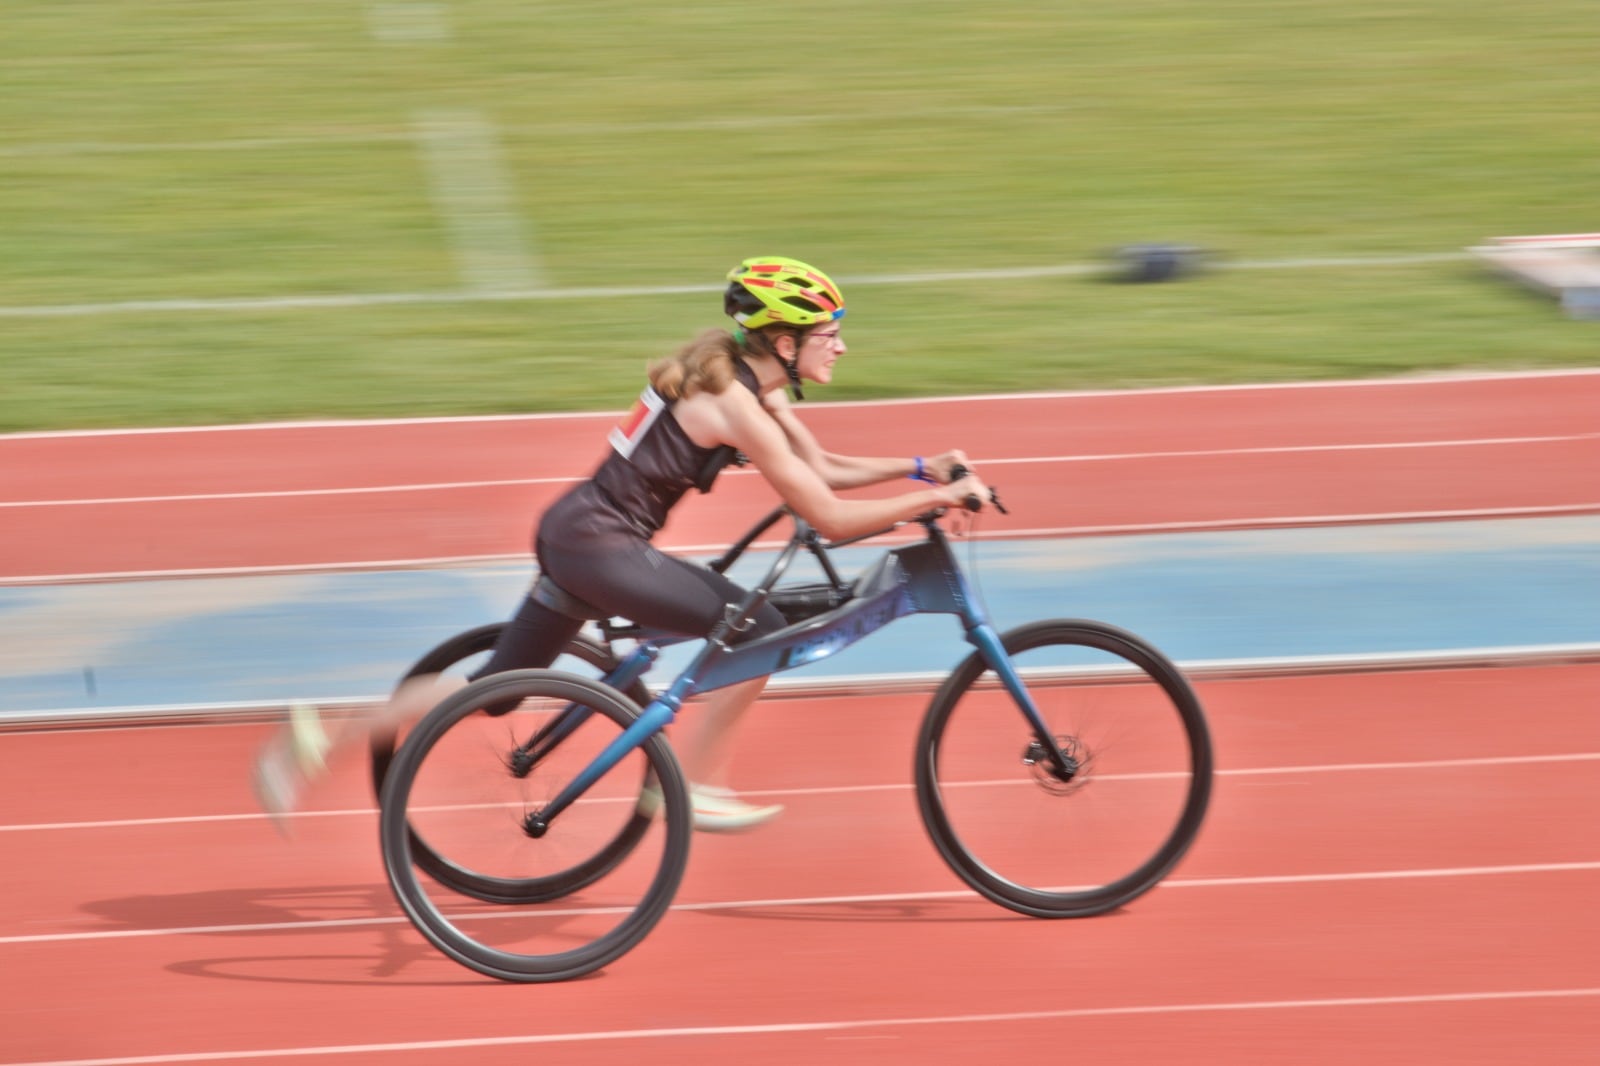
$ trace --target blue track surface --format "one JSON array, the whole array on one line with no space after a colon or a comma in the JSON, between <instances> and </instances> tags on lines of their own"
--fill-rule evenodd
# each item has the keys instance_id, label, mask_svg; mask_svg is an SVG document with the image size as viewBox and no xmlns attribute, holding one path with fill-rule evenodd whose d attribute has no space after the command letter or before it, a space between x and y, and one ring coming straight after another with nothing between
<instances>
[{"instance_id":1,"label":"blue track surface","mask_svg":"<svg viewBox=\"0 0 1600 1066\"><path fill-rule=\"evenodd\" d=\"M976 543L977 580L993 620L1002 628L1045 617L1092 617L1133 629L1182 662L1463 652L1482 649L1589 645L1600 651L1600 516ZM383 695L417 654L454 631L508 616L527 587L530 564L467 568L171 580L95 585L0 588L0 714L76 713L132 707L281 703L293 699L369 699ZM789 678L945 671L969 650L948 617L915 617L900 622ZM845 569L853 572L883 549L862 546L839 553ZM760 558L741 565L734 575L747 580L759 572Z\"/></svg>"}]
</instances>

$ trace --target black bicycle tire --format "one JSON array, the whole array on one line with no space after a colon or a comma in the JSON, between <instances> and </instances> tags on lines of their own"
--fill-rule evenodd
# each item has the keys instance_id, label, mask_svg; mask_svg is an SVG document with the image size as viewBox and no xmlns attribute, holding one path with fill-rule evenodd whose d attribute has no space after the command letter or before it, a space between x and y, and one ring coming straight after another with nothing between
<instances>
[{"instance_id":1,"label":"black bicycle tire","mask_svg":"<svg viewBox=\"0 0 1600 1066\"><path fill-rule=\"evenodd\" d=\"M1153 646L1132 633L1101 622L1075 619L1053 619L1020 626L1000 636L1009 655L1052 644L1087 647L1117 655L1156 682L1173 702L1189 742L1191 777L1183 808L1169 835L1144 863L1111 883L1089 891L1052 893L1024 887L995 873L965 847L946 814L937 782L939 743L950 716L964 694L988 668L981 654L975 652L952 671L930 702L915 747L915 790L924 826L942 858L958 876L981 895L1006 908L1036 917L1055 918L1088 917L1116 909L1150 890L1164 878L1194 843L1208 807L1214 772L1214 754L1202 706L1182 672Z\"/></svg>"},{"instance_id":2,"label":"black bicycle tire","mask_svg":"<svg viewBox=\"0 0 1600 1066\"><path fill-rule=\"evenodd\" d=\"M470 969L501 980L525 983L555 982L579 977L605 966L636 946L667 912L686 868L692 827L687 785L678 761L661 732L648 739L642 748L662 795L656 816L666 822L662 863L640 903L621 924L592 943L551 955L528 956L505 952L476 941L454 926L439 912L418 879L409 842L413 837L404 811L412 783L429 750L451 726L489 701L535 697L579 701L626 729L637 717L638 709L626 696L600 683L556 670L509 671L484 678L445 699L412 730L398 751L385 782L380 810L380 840L386 873L395 897L415 927L440 951Z\"/></svg>"},{"instance_id":3,"label":"black bicycle tire","mask_svg":"<svg viewBox=\"0 0 1600 1066\"><path fill-rule=\"evenodd\" d=\"M628 856L650 826L650 817L636 813L609 843L584 862L558 874L521 881L487 877L457 865L441 856L414 832L410 844L416 864L436 880L458 892L489 903L514 904L539 902L571 894L603 877ZM499 622L476 627L451 637L422 656L406 673L401 682L420 676L441 673L469 657L493 649L507 623ZM391 730L374 730L370 739L370 762L375 793L380 796L396 751L397 734ZM606 675L618 664L608 647L580 634L567 644L566 652ZM636 680L624 694L641 707L652 698L642 680Z\"/></svg>"}]
</instances>

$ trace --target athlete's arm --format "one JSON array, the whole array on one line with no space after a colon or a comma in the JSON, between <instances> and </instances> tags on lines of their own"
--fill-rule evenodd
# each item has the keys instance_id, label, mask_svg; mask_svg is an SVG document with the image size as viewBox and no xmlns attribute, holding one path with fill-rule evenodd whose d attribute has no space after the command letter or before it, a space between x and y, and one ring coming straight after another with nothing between
<instances>
[{"instance_id":1,"label":"athlete's arm","mask_svg":"<svg viewBox=\"0 0 1600 1066\"><path fill-rule=\"evenodd\" d=\"M876 458L847 456L825 450L795 413L785 393L779 390L762 397L761 402L781 429L793 451L833 489L848 489L911 476L917 472L915 458ZM923 468L925 476L940 484L948 484L950 471L958 465L970 468L971 464L964 452L954 450L924 461Z\"/></svg>"},{"instance_id":2,"label":"athlete's arm","mask_svg":"<svg viewBox=\"0 0 1600 1066\"><path fill-rule=\"evenodd\" d=\"M790 507L826 537L835 541L871 532L940 507L957 506L971 493L987 499L987 489L973 476L951 485L922 488L883 499L861 500L838 497L830 484L796 446L778 417L746 391L730 389L717 398L719 411L724 420L726 442L745 454ZM910 460L860 460L868 465L854 468L860 475L874 471L873 463L900 465L875 480L885 480L908 473ZM806 434L813 448L816 441Z\"/></svg>"}]
</instances>

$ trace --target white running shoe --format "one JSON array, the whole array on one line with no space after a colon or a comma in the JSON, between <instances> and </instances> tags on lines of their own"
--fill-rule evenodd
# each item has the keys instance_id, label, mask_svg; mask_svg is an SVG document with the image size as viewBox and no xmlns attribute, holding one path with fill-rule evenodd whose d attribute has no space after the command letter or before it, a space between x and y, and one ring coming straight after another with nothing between
<instances>
[{"instance_id":1,"label":"white running shoe","mask_svg":"<svg viewBox=\"0 0 1600 1066\"><path fill-rule=\"evenodd\" d=\"M327 771L326 756L333 743L322 725L317 709L309 704L297 703L290 706L287 720L261 750L254 767L253 782L258 801L280 831L287 833L287 815L294 810L306 783Z\"/></svg>"},{"instance_id":2,"label":"white running shoe","mask_svg":"<svg viewBox=\"0 0 1600 1066\"><path fill-rule=\"evenodd\" d=\"M298 702L290 705L287 725L290 746L300 771L308 777L322 774L327 768L326 757L333 744L322 724L318 708L308 703Z\"/></svg>"},{"instance_id":3,"label":"white running shoe","mask_svg":"<svg viewBox=\"0 0 1600 1066\"><path fill-rule=\"evenodd\" d=\"M744 802L731 789L690 783L689 789L694 829L705 832L735 832L753 828L774 818L785 809L782 805L755 806ZM659 810L662 799L659 789L647 786L642 792L637 808L640 813L652 817Z\"/></svg>"},{"instance_id":4,"label":"white running shoe","mask_svg":"<svg viewBox=\"0 0 1600 1066\"><path fill-rule=\"evenodd\" d=\"M275 742L271 742L257 755L252 774L252 784L258 802L281 834L288 836L287 816L295 807L300 788L290 760L284 755L280 746Z\"/></svg>"},{"instance_id":5,"label":"white running shoe","mask_svg":"<svg viewBox=\"0 0 1600 1066\"><path fill-rule=\"evenodd\" d=\"M783 805L757 806L744 802L732 790L715 786L691 784L689 790L693 813L693 824L697 830L709 832L734 832L753 828L772 819L783 811Z\"/></svg>"}]
</instances>

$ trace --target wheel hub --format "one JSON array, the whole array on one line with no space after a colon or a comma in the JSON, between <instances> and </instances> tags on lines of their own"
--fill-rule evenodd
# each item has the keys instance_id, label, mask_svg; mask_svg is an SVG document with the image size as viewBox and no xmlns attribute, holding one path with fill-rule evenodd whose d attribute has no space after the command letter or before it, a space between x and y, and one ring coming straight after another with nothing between
<instances>
[{"instance_id":1,"label":"wheel hub","mask_svg":"<svg viewBox=\"0 0 1600 1066\"><path fill-rule=\"evenodd\" d=\"M1065 770L1058 768L1045 746L1036 739L1031 740L1022 754L1022 761L1030 770L1035 782L1047 791L1056 795L1070 795L1084 787L1090 780L1088 770L1092 759L1087 749L1077 737L1058 735L1053 738L1065 759Z\"/></svg>"},{"instance_id":2,"label":"wheel hub","mask_svg":"<svg viewBox=\"0 0 1600 1066\"><path fill-rule=\"evenodd\" d=\"M538 760L531 753L521 748L517 748L507 757L506 766L513 776L519 779L526 778Z\"/></svg>"}]
</instances>

